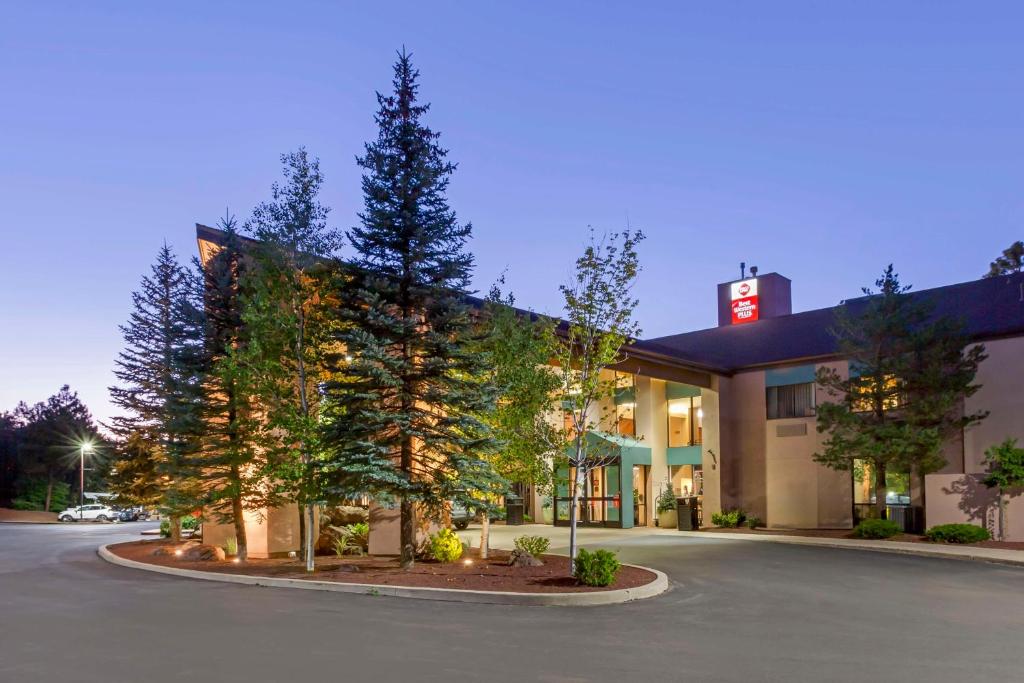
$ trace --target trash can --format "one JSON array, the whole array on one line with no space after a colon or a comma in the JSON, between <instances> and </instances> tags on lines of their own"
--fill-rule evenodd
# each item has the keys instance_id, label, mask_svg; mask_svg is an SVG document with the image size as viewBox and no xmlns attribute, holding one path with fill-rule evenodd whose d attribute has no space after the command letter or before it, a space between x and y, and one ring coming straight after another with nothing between
<instances>
[{"instance_id":1,"label":"trash can","mask_svg":"<svg viewBox=\"0 0 1024 683\"><path fill-rule=\"evenodd\" d=\"M513 495L505 497L506 525L522 525L524 522L524 503L522 497Z\"/></svg>"},{"instance_id":2,"label":"trash can","mask_svg":"<svg viewBox=\"0 0 1024 683\"><path fill-rule=\"evenodd\" d=\"M677 529L683 531L692 531L699 530L699 519L698 502L696 497L686 497L684 498L677 498Z\"/></svg>"}]
</instances>

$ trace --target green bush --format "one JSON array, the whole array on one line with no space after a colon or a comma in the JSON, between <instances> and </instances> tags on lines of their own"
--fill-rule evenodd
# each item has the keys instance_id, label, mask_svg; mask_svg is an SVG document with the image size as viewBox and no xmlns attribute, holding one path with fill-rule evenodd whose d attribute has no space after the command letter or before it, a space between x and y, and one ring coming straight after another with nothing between
<instances>
[{"instance_id":1,"label":"green bush","mask_svg":"<svg viewBox=\"0 0 1024 683\"><path fill-rule=\"evenodd\" d=\"M194 530L198 528L199 524L199 519L191 515L186 515L181 518L181 530Z\"/></svg>"},{"instance_id":2,"label":"green bush","mask_svg":"<svg viewBox=\"0 0 1024 683\"><path fill-rule=\"evenodd\" d=\"M927 530L925 535L929 541L939 543L968 544L987 540L991 538L989 531L982 527L970 524L961 523L936 525Z\"/></svg>"},{"instance_id":3,"label":"green bush","mask_svg":"<svg viewBox=\"0 0 1024 683\"><path fill-rule=\"evenodd\" d=\"M160 522L160 536L164 538L170 538L170 524L169 520L165 519Z\"/></svg>"},{"instance_id":4,"label":"green bush","mask_svg":"<svg viewBox=\"0 0 1024 683\"><path fill-rule=\"evenodd\" d=\"M436 560L440 562L447 563L456 561L462 556L463 550L463 545L461 539L451 529L443 529L430 536L430 548L431 556Z\"/></svg>"},{"instance_id":5,"label":"green bush","mask_svg":"<svg viewBox=\"0 0 1024 683\"><path fill-rule=\"evenodd\" d=\"M858 538L869 539L882 539L889 538L903 532L900 525L891 520L873 519L865 519L856 526L853 531L853 536Z\"/></svg>"},{"instance_id":6,"label":"green bush","mask_svg":"<svg viewBox=\"0 0 1024 683\"><path fill-rule=\"evenodd\" d=\"M672 511L676 510L677 504L675 495L671 489L666 489L657 497L657 512L660 513Z\"/></svg>"},{"instance_id":7,"label":"green bush","mask_svg":"<svg viewBox=\"0 0 1024 683\"><path fill-rule=\"evenodd\" d=\"M519 550L526 552L535 557L538 557L548 551L550 543L549 539L539 536L521 536L514 539L514 547Z\"/></svg>"},{"instance_id":8,"label":"green bush","mask_svg":"<svg viewBox=\"0 0 1024 683\"><path fill-rule=\"evenodd\" d=\"M369 526L367 522L359 522L350 524L345 527L349 533L353 541L361 547L364 551L368 551L369 541Z\"/></svg>"},{"instance_id":9,"label":"green bush","mask_svg":"<svg viewBox=\"0 0 1024 683\"><path fill-rule=\"evenodd\" d=\"M712 523L716 526L726 528L735 528L743 524L747 517L745 512L741 509L737 508L732 510L712 514Z\"/></svg>"},{"instance_id":10,"label":"green bush","mask_svg":"<svg viewBox=\"0 0 1024 683\"><path fill-rule=\"evenodd\" d=\"M751 516L746 519L746 526L750 529L755 529L764 526L762 521L759 517L755 516Z\"/></svg>"},{"instance_id":11,"label":"green bush","mask_svg":"<svg viewBox=\"0 0 1024 683\"><path fill-rule=\"evenodd\" d=\"M234 556L238 554L238 543L236 537L233 536L228 538L227 537L224 547L225 554L228 556Z\"/></svg>"},{"instance_id":12,"label":"green bush","mask_svg":"<svg viewBox=\"0 0 1024 683\"><path fill-rule=\"evenodd\" d=\"M579 583L590 586L609 586L614 582L621 565L613 552L601 549L592 553L582 548L578 550L573 574Z\"/></svg>"}]
</instances>

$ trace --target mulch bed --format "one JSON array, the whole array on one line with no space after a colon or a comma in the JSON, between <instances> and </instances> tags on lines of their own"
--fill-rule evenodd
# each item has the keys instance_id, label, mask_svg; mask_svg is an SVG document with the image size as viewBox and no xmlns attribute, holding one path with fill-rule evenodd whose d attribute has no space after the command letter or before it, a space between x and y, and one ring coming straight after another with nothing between
<instances>
[{"instance_id":1,"label":"mulch bed","mask_svg":"<svg viewBox=\"0 0 1024 683\"><path fill-rule=\"evenodd\" d=\"M510 554L506 551L491 549L488 560L479 560L479 549L473 549L457 562L448 564L430 561L418 561L411 570L401 570L396 557L388 556L318 556L316 560L317 570L312 576L308 575L301 560L289 558L275 559L251 559L244 563L225 561L184 561L172 556L153 556L153 550L162 545L173 545L168 541L136 541L108 546L109 550L122 558L157 565L213 572L282 578L419 587L510 592L545 593L590 592L630 588L648 584L656 578L652 572L623 565L614 584L605 588L580 585L569 574L568 558L554 555L543 555L544 567L510 567L506 563Z\"/></svg>"},{"instance_id":2,"label":"mulch bed","mask_svg":"<svg viewBox=\"0 0 1024 683\"><path fill-rule=\"evenodd\" d=\"M861 539L854 537L850 529L761 529L751 530L745 527L741 528L729 528L707 527L700 530L720 533L743 533L761 535L777 535L819 538L835 538L855 540L879 540L904 542L925 543L932 545L957 545L932 543L924 536L912 534L901 534L885 539ZM1024 550L1024 542L1004 542L991 540L966 545L986 548L1012 550Z\"/></svg>"}]
</instances>

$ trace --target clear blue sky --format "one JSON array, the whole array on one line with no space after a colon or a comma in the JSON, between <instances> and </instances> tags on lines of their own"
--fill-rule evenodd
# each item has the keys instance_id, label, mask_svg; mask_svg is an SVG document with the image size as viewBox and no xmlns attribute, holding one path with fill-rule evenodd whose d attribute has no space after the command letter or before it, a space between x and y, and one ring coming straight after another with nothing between
<instances>
[{"instance_id":1,"label":"clear blue sky","mask_svg":"<svg viewBox=\"0 0 1024 683\"><path fill-rule=\"evenodd\" d=\"M430 119L460 166L449 197L462 218L474 222L478 288L485 289L504 268L521 304L557 314L558 291L590 225L613 230L629 222L646 230L638 312L646 337L713 326L716 283L737 277L739 260L792 278L795 310L827 306L856 293L890 261L917 289L974 279L1007 244L1024 236L1024 8L1018 3L871 2L573 3L271 3L26 2L6 4L0 24L0 410L44 398L66 382L79 391L99 418L110 414L106 391L133 289L165 238L186 258L195 253L194 222L214 223L227 206L243 220L279 173L278 154L303 144L321 158L334 225L351 226L361 202L355 156L373 132L374 90L388 88L394 51L405 43L422 72L422 94L434 104Z\"/></svg>"}]
</instances>

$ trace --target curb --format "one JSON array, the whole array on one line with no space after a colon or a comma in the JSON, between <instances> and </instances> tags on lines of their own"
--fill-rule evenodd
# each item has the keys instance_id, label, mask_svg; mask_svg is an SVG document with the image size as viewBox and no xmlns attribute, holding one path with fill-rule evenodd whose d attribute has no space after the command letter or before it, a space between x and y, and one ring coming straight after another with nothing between
<instances>
[{"instance_id":1,"label":"curb","mask_svg":"<svg viewBox=\"0 0 1024 683\"><path fill-rule=\"evenodd\" d=\"M878 552L943 559L983 562L1020 567L1024 567L1024 551L1002 551L998 549L971 548L963 545L965 552L953 552L941 546L914 547L921 544L913 544L897 541L885 541L869 544L860 541L835 539L824 540L820 538L778 535L752 535L754 534L679 531L678 535L695 538L707 538L719 540L735 540L787 544L792 545ZM1018 553L1021 557L1009 557L989 554L983 551L1008 552Z\"/></svg>"},{"instance_id":2,"label":"curb","mask_svg":"<svg viewBox=\"0 0 1024 683\"><path fill-rule=\"evenodd\" d=\"M654 580L642 586L616 590L580 593L525 593L414 587L373 584L362 584L228 574L162 566L122 558L111 552L106 544L97 549L98 555L107 562L129 568L195 579L265 587L294 588L356 594L454 602L530 606L592 606L618 604L653 597L666 591L669 586L667 575L655 569L630 565L656 574Z\"/></svg>"}]
</instances>

